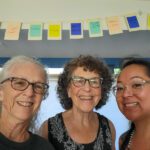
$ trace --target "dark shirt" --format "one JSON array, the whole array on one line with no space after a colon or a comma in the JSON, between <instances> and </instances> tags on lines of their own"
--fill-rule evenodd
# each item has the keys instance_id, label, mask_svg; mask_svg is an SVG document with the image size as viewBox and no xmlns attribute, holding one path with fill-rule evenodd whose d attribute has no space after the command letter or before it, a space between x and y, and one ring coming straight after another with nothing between
<instances>
[{"instance_id":1,"label":"dark shirt","mask_svg":"<svg viewBox=\"0 0 150 150\"><path fill-rule=\"evenodd\" d=\"M30 133L30 137L27 141L19 143L20 142L15 142L10 140L1 133L0 134L0 150L54 150L53 146L47 141L43 138L35 134Z\"/></svg>"},{"instance_id":2,"label":"dark shirt","mask_svg":"<svg viewBox=\"0 0 150 150\"><path fill-rule=\"evenodd\" d=\"M62 113L58 114L54 117L48 119L48 136L49 140L54 146L56 150L112 150L112 138L110 129L108 119L105 117L101 115L97 114L99 119L99 128L96 139L92 142L87 144L81 144L77 143L70 138L72 137L69 136L65 127L62 115Z\"/></svg>"},{"instance_id":3,"label":"dark shirt","mask_svg":"<svg viewBox=\"0 0 150 150\"><path fill-rule=\"evenodd\" d=\"M131 129L124 133L123 132L123 136L122 134L120 138L122 141L122 145L120 145L120 150L126 150L128 146L132 132L133 132L134 128L131 128Z\"/></svg>"}]
</instances>

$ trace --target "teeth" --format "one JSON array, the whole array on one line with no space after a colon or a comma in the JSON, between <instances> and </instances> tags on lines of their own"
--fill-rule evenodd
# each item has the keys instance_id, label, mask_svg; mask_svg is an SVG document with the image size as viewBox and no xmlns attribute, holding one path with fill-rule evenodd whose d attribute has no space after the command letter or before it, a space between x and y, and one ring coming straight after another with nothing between
<instances>
[{"instance_id":1,"label":"teeth","mask_svg":"<svg viewBox=\"0 0 150 150\"><path fill-rule=\"evenodd\" d=\"M133 107L138 105L138 103L136 102L132 103L125 104L126 107Z\"/></svg>"},{"instance_id":2,"label":"teeth","mask_svg":"<svg viewBox=\"0 0 150 150\"><path fill-rule=\"evenodd\" d=\"M91 100L92 98L92 96L80 96L80 99L87 100Z\"/></svg>"},{"instance_id":3,"label":"teeth","mask_svg":"<svg viewBox=\"0 0 150 150\"><path fill-rule=\"evenodd\" d=\"M29 102L19 101L17 102L20 106L29 107L33 105L33 102Z\"/></svg>"}]
</instances>

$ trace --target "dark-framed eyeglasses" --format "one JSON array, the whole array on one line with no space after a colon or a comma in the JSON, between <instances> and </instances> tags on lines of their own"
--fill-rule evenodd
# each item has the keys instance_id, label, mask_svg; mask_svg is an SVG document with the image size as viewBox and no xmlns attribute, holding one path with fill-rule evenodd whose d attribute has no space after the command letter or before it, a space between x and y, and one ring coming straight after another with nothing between
<instances>
[{"instance_id":1,"label":"dark-framed eyeglasses","mask_svg":"<svg viewBox=\"0 0 150 150\"><path fill-rule=\"evenodd\" d=\"M113 87L113 92L116 97L118 97L122 96L126 88L130 88L130 90L134 93L132 94L137 94L141 91L142 91L144 87L146 84L150 84L150 80L146 80L139 78L134 78L129 84L125 85L124 84L119 82L120 83L115 84L117 85Z\"/></svg>"},{"instance_id":2,"label":"dark-framed eyeglasses","mask_svg":"<svg viewBox=\"0 0 150 150\"><path fill-rule=\"evenodd\" d=\"M46 94L47 91L49 87L49 85L45 83L38 82L32 83L25 79L16 77L11 77L9 78L8 78L2 81L1 84L2 84L7 81L10 81L11 83L11 87L15 90L22 91L26 90L29 86L30 85L32 85L32 88L35 93L43 95Z\"/></svg>"},{"instance_id":3,"label":"dark-framed eyeglasses","mask_svg":"<svg viewBox=\"0 0 150 150\"><path fill-rule=\"evenodd\" d=\"M79 87L83 87L85 84L87 80L88 82L90 86L90 87L94 88L98 88L101 87L103 79L103 78L96 77L87 79L87 78L82 77L78 76L75 76L71 77L71 80L74 86Z\"/></svg>"}]
</instances>

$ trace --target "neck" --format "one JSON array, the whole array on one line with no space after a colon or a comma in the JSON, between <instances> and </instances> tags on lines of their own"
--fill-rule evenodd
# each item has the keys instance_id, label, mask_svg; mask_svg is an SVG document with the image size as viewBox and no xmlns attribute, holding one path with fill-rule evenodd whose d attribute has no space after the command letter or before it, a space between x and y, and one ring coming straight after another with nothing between
<instances>
[{"instance_id":1,"label":"neck","mask_svg":"<svg viewBox=\"0 0 150 150\"><path fill-rule=\"evenodd\" d=\"M90 122L92 122L90 121L96 118L97 120L97 114L96 116L95 112L91 111L92 112L81 112L77 110L72 109L71 111L70 109L70 114L72 115L73 119L75 119L76 120L84 123L85 121L85 123Z\"/></svg>"},{"instance_id":2,"label":"neck","mask_svg":"<svg viewBox=\"0 0 150 150\"><path fill-rule=\"evenodd\" d=\"M67 111L65 115L67 117L71 118L72 122L75 122L79 124L77 125L85 126L89 125L94 122L96 122L92 120L96 120L97 123L97 117L96 113L92 112L84 113L79 112L72 109L68 111Z\"/></svg>"},{"instance_id":3,"label":"neck","mask_svg":"<svg viewBox=\"0 0 150 150\"><path fill-rule=\"evenodd\" d=\"M147 136L149 136L150 139L150 133L149 135L150 131L150 119L145 120L147 119L143 120L141 120L137 122L135 122L136 135L139 136L143 137L143 138Z\"/></svg>"},{"instance_id":4,"label":"neck","mask_svg":"<svg viewBox=\"0 0 150 150\"><path fill-rule=\"evenodd\" d=\"M27 130L28 126L27 123L17 121L6 118L1 117L0 120L0 131L4 136L13 141L19 142L23 142L27 140L29 138L29 134Z\"/></svg>"}]
</instances>

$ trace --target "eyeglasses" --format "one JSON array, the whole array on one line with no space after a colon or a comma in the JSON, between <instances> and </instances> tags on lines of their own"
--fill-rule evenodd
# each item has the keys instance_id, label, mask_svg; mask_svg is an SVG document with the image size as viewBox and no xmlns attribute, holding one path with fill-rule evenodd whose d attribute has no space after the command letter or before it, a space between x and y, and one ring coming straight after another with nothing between
<instances>
[{"instance_id":1,"label":"eyeglasses","mask_svg":"<svg viewBox=\"0 0 150 150\"><path fill-rule=\"evenodd\" d=\"M97 77L88 79L78 76L75 76L71 77L72 82L74 86L79 87L83 87L85 84L87 80L89 84L89 85L94 88L98 88L101 87L102 81L104 79Z\"/></svg>"},{"instance_id":2,"label":"eyeglasses","mask_svg":"<svg viewBox=\"0 0 150 150\"><path fill-rule=\"evenodd\" d=\"M114 87L113 88L113 93L114 93L116 97L118 97L122 96L124 92L127 87L131 87L130 88L134 94L138 94L142 89L143 91L143 89L146 84L150 84L150 80L147 81L140 78L135 78L131 81L132 82L127 85L126 86L121 83L116 83L118 84Z\"/></svg>"},{"instance_id":3,"label":"eyeglasses","mask_svg":"<svg viewBox=\"0 0 150 150\"><path fill-rule=\"evenodd\" d=\"M15 77L12 77L8 78L1 82L1 84L2 84L7 81L11 81L11 87L15 90L23 91L27 89L29 86L30 85L32 85L33 90L35 93L43 95L46 94L47 91L49 87L47 84L38 82L32 83L26 80L26 79Z\"/></svg>"}]
</instances>

